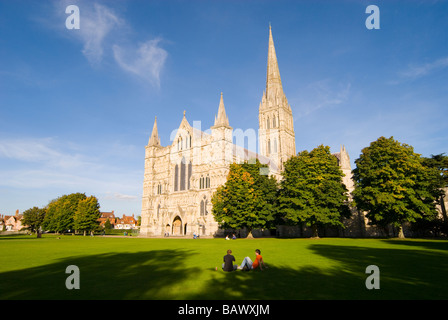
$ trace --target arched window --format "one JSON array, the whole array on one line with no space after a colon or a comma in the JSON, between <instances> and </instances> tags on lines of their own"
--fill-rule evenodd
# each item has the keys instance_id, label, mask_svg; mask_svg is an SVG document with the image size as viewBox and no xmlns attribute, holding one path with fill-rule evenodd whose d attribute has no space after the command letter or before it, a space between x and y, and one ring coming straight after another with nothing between
<instances>
[{"instance_id":1,"label":"arched window","mask_svg":"<svg viewBox=\"0 0 448 320\"><path fill-rule=\"evenodd\" d=\"M178 191L178 179L179 169L177 164L175 165L174 176L174 191Z\"/></svg>"},{"instance_id":2,"label":"arched window","mask_svg":"<svg viewBox=\"0 0 448 320\"><path fill-rule=\"evenodd\" d=\"M267 129L270 129L270 120L268 116L266 123L267 123Z\"/></svg>"},{"instance_id":3,"label":"arched window","mask_svg":"<svg viewBox=\"0 0 448 320\"><path fill-rule=\"evenodd\" d=\"M192 162L190 161L188 165L188 180L187 178L188 184L188 189L190 189L190 181L192 174Z\"/></svg>"},{"instance_id":4,"label":"arched window","mask_svg":"<svg viewBox=\"0 0 448 320\"><path fill-rule=\"evenodd\" d=\"M159 219L161 206L160 203L157 208L157 219Z\"/></svg>"},{"instance_id":5,"label":"arched window","mask_svg":"<svg viewBox=\"0 0 448 320\"><path fill-rule=\"evenodd\" d=\"M180 168L180 191L185 190L186 182L186 169L185 158L182 158Z\"/></svg>"},{"instance_id":6,"label":"arched window","mask_svg":"<svg viewBox=\"0 0 448 320\"><path fill-rule=\"evenodd\" d=\"M205 214L205 204L204 200L201 200L200 207L200 216L204 216Z\"/></svg>"},{"instance_id":7,"label":"arched window","mask_svg":"<svg viewBox=\"0 0 448 320\"><path fill-rule=\"evenodd\" d=\"M268 139L267 144L267 154L269 155L271 152L271 143L270 139Z\"/></svg>"},{"instance_id":8,"label":"arched window","mask_svg":"<svg viewBox=\"0 0 448 320\"><path fill-rule=\"evenodd\" d=\"M157 186L157 194L161 194L162 192L162 185L160 182Z\"/></svg>"},{"instance_id":9,"label":"arched window","mask_svg":"<svg viewBox=\"0 0 448 320\"><path fill-rule=\"evenodd\" d=\"M210 188L210 178L208 174L206 177L201 176L199 182L199 188L202 189Z\"/></svg>"},{"instance_id":10,"label":"arched window","mask_svg":"<svg viewBox=\"0 0 448 320\"><path fill-rule=\"evenodd\" d=\"M207 201L206 197L205 195L202 201L201 199L200 208L200 216L204 216L208 214L207 210L208 200Z\"/></svg>"},{"instance_id":11,"label":"arched window","mask_svg":"<svg viewBox=\"0 0 448 320\"><path fill-rule=\"evenodd\" d=\"M276 118L274 114L273 119L273 128L276 128Z\"/></svg>"},{"instance_id":12,"label":"arched window","mask_svg":"<svg viewBox=\"0 0 448 320\"><path fill-rule=\"evenodd\" d=\"M278 139L274 138L274 153L275 153L279 152L277 150L277 140Z\"/></svg>"},{"instance_id":13,"label":"arched window","mask_svg":"<svg viewBox=\"0 0 448 320\"><path fill-rule=\"evenodd\" d=\"M192 137L189 132L187 132L187 136L185 138L185 145L186 149L191 148L192 146Z\"/></svg>"}]
</instances>

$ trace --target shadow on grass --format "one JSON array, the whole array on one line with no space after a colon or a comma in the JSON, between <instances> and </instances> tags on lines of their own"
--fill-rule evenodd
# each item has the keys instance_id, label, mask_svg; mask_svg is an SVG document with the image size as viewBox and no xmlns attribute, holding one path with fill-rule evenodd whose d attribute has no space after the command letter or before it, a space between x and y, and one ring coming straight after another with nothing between
<instances>
[{"instance_id":1,"label":"shadow on grass","mask_svg":"<svg viewBox=\"0 0 448 320\"><path fill-rule=\"evenodd\" d=\"M284 300L307 299L332 300L381 299L405 300L412 299L448 299L448 254L426 250L405 250L394 248L374 248L320 244L316 243L309 246L312 253L333 260L336 267L323 268L313 265L301 267L296 269L269 264L270 268L264 272L256 271L245 272L239 271L229 273L224 277L214 277L207 285L202 294L196 295L191 299L209 299L213 297L217 299L274 299ZM380 290L367 290L365 283L366 279L371 274L365 274L368 265L377 265L380 270ZM445 246L436 244L432 247L439 249Z\"/></svg>"},{"instance_id":2,"label":"shadow on grass","mask_svg":"<svg viewBox=\"0 0 448 320\"><path fill-rule=\"evenodd\" d=\"M193 254L187 250L155 250L146 252L128 253L115 253L87 256L71 257L52 264L26 269L7 272L0 274L0 299L128 299L171 299L177 295L173 290L176 284L181 283L198 272L196 268L188 268L182 263L184 255ZM65 280L71 275L64 273L68 265L77 265L80 271L80 289L68 290L65 285Z\"/></svg>"},{"instance_id":3,"label":"shadow on grass","mask_svg":"<svg viewBox=\"0 0 448 320\"><path fill-rule=\"evenodd\" d=\"M428 240L414 239L410 238L412 239L393 239L381 240L384 242L395 245L401 245L409 247L420 247L432 250L439 250L448 251L448 241L444 240L439 241L435 240Z\"/></svg>"},{"instance_id":4,"label":"shadow on grass","mask_svg":"<svg viewBox=\"0 0 448 320\"><path fill-rule=\"evenodd\" d=\"M339 262L343 265L344 270L350 274L357 275L364 274L361 278L366 279L368 275L364 272L368 265L375 265L379 267L380 273L380 290L372 290L378 292L379 298L384 299L448 299L448 289L446 285L448 282L448 253L440 252L429 250L415 250L391 248L372 248L344 246L318 245L317 244L310 247L314 252L321 255ZM447 244L440 243L424 244L431 249L439 249ZM415 241L414 245L420 246L423 244ZM410 245L410 243L401 242L400 244L406 245ZM394 240L393 244L398 244Z\"/></svg>"},{"instance_id":5,"label":"shadow on grass","mask_svg":"<svg viewBox=\"0 0 448 320\"><path fill-rule=\"evenodd\" d=\"M199 253L184 249L156 250L133 253L113 253L65 258L57 262L42 266L0 273L0 299L93 299L97 300L146 299L191 299L214 300L260 299L279 300L314 299L448 299L448 253L445 248L446 243L427 243L423 241L398 242L393 240L394 245L387 248L376 248L313 243L308 246L310 256L301 258L310 260L310 265L303 265L299 267L281 265L268 261L269 269L262 271L237 271L228 273L208 267L203 268L187 266L185 256L191 257ZM68 290L65 286L65 281L68 276L65 272L67 265L76 265L80 268L81 290ZM380 270L380 290L368 290L364 284L368 275L365 271L368 265L377 265ZM204 278L199 290L191 290L185 285L189 280ZM319 256L333 261L321 267L317 263ZM413 250L412 245L419 246L418 250ZM399 243L406 247L394 246Z\"/></svg>"}]
</instances>

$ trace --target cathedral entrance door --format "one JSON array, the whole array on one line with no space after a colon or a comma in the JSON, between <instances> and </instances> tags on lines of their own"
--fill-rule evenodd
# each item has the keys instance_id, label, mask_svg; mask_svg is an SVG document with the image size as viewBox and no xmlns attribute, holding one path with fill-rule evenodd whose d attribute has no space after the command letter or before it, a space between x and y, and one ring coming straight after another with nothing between
<instances>
[{"instance_id":1,"label":"cathedral entrance door","mask_svg":"<svg viewBox=\"0 0 448 320\"><path fill-rule=\"evenodd\" d=\"M169 229L171 229L169 224L167 224L165 228L165 237L167 234L168 236L171 230Z\"/></svg>"},{"instance_id":2,"label":"cathedral entrance door","mask_svg":"<svg viewBox=\"0 0 448 320\"><path fill-rule=\"evenodd\" d=\"M180 217L178 216L177 215L173 221L173 225L172 234L175 235L182 235L182 222Z\"/></svg>"}]
</instances>

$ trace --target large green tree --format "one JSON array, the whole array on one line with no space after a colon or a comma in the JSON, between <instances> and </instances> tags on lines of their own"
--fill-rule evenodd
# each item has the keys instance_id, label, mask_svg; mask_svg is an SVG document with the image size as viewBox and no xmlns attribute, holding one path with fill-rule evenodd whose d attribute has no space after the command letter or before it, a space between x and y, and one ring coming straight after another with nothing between
<instances>
[{"instance_id":1,"label":"large green tree","mask_svg":"<svg viewBox=\"0 0 448 320\"><path fill-rule=\"evenodd\" d=\"M258 159L252 159L251 161L247 161L241 164L240 164L243 169L249 173L254 180L254 187L257 193L261 195L260 202L261 200L260 211L258 214L266 219L266 222L263 228L274 229L278 224L277 198L279 186L276 178L269 174L269 166L261 163Z\"/></svg>"},{"instance_id":2,"label":"large green tree","mask_svg":"<svg viewBox=\"0 0 448 320\"><path fill-rule=\"evenodd\" d=\"M279 201L279 210L287 224L295 225L305 225L312 228L314 237L318 237L318 227L323 226L336 226L345 227L342 223L342 218L350 216L350 212L347 202L348 201L347 190L342 181L343 174L338 165L337 158L330 153L330 147L321 145L317 147L310 152L306 151L302 151L296 156L291 157L285 164L278 201Z\"/></svg>"},{"instance_id":3,"label":"large green tree","mask_svg":"<svg viewBox=\"0 0 448 320\"><path fill-rule=\"evenodd\" d=\"M84 193L73 193L68 195L64 195L50 202L47 207L47 213L45 219L43 223L43 228L46 230L53 231L61 233L74 230L74 216L78 206L79 202L87 198Z\"/></svg>"},{"instance_id":4,"label":"large green tree","mask_svg":"<svg viewBox=\"0 0 448 320\"><path fill-rule=\"evenodd\" d=\"M273 200L268 191L274 183L271 179L266 176L260 175L260 165L258 161L254 164L231 164L226 183L218 188L212 198L213 210L214 219L218 222L221 228L228 229L238 229L247 228L249 237L253 229L264 228L269 228L274 220L274 213L273 206L270 205L270 201ZM271 186L268 188L264 187Z\"/></svg>"},{"instance_id":5,"label":"large green tree","mask_svg":"<svg viewBox=\"0 0 448 320\"><path fill-rule=\"evenodd\" d=\"M419 219L432 219L436 213L435 205L438 191L434 183L438 174L436 170L423 165L421 156L415 153L412 146L400 143L392 138L381 137L362 150L360 157L355 161L356 167L353 171L355 183L355 188L353 195L356 206L362 211L366 211L371 223L383 227L391 225L399 229L398 237L404 237L402 226L403 222L415 222Z\"/></svg>"},{"instance_id":6,"label":"large green tree","mask_svg":"<svg viewBox=\"0 0 448 320\"><path fill-rule=\"evenodd\" d=\"M40 238L40 229L45 217L46 213L46 209L44 208L39 208L35 206L35 207L29 209L24 211L23 213L23 217L22 224L26 226L31 232L36 232L38 238L39 236Z\"/></svg>"},{"instance_id":7,"label":"large green tree","mask_svg":"<svg viewBox=\"0 0 448 320\"><path fill-rule=\"evenodd\" d=\"M86 198L79 201L76 211L74 215L74 226L75 230L83 232L85 237L86 232L92 232L98 228L99 224L98 220L100 216L100 206L98 200L95 196L91 196Z\"/></svg>"}]
</instances>

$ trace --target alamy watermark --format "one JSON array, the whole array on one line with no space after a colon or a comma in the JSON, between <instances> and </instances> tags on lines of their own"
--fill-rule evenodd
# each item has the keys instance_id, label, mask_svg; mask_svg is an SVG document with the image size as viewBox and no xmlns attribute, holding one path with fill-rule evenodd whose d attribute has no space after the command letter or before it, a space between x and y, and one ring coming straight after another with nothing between
<instances>
[{"instance_id":1,"label":"alamy watermark","mask_svg":"<svg viewBox=\"0 0 448 320\"><path fill-rule=\"evenodd\" d=\"M78 5L68 5L66 8L65 13L70 15L66 19L65 24L67 29L71 30L74 29L80 29L80 11ZM365 13L370 14L365 21L366 28L370 30L375 29L380 29L380 10L378 6L374 5L370 5L366 7Z\"/></svg>"},{"instance_id":2,"label":"alamy watermark","mask_svg":"<svg viewBox=\"0 0 448 320\"><path fill-rule=\"evenodd\" d=\"M365 22L365 24L366 28L370 30L375 29L380 29L380 10L378 6L374 5L370 5L366 8L365 12L366 14L370 14L367 18Z\"/></svg>"},{"instance_id":3,"label":"alamy watermark","mask_svg":"<svg viewBox=\"0 0 448 320\"><path fill-rule=\"evenodd\" d=\"M67 29L71 30L72 29L80 29L80 11L78 6L74 5L69 5L68 7L67 5L65 12L66 14L70 14L66 19L65 24Z\"/></svg>"},{"instance_id":4,"label":"alamy watermark","mask_svg":"<svg viewBox=\"0 0 448 320\"><path fill-rule=\"evenodd\" d=\"M365 271L366 274L370 274L366 279L365 284L366 288L370 290L375 289L380 289L380 271L378 266L374 265L368 265Z\"/></svg>"},{"instance_id":5,"label":"alamy watermark","mask_svg":"<svg viewBox=\"0 0 448 320\"><path fill-rule=\"evenodd\" d=\"M65 285L68 290L76 289L80 289L80 271L78 266L74 265L70 265L66 267L65 273L71 275L66 278Z\"/></svg>"}]
</instances>

